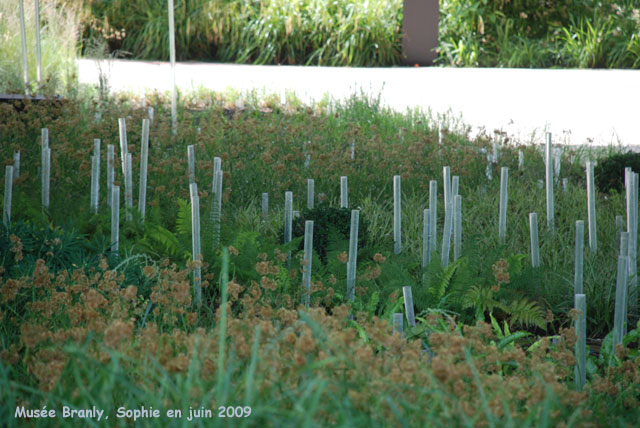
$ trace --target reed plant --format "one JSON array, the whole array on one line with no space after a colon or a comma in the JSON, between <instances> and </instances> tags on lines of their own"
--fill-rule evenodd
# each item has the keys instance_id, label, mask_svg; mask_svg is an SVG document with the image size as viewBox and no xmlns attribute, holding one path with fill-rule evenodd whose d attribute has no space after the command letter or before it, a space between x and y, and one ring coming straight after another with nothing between
<instances>
[{"instance_id":1,"label":"reed plant","mask_svg":"<svg viewBox=\"0 0 640 428\"><path fill-rule=\"evenodd\" d=\"M36 63L36 30L34 2L26 1L24 6L27 43L28 77L28 87L25 87L22 62L22 48L18 2L4 1L0 3L0 36L3 40L0 44L0 93L25 93L25 89L31 93L51 95L72 93L77 82L77 69L75 61L78 53L81 23L81 13L78 6L71 4L62 4L56 0L41 0L40 4L42 68L43 72L41 88L37 86Z\"/></svg>"}]
</instances>

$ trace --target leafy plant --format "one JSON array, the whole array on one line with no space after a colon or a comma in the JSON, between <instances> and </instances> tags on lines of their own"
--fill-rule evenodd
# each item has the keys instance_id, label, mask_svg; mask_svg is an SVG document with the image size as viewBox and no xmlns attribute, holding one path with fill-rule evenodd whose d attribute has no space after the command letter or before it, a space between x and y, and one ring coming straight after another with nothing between
<instances>
[{"instance_id":1,"label":"leafy plant","mask_svg":"<svg viewBox=\"0 0 640 428\"><path fill-rule=\"evenodd\" d=\"M594 169L594 178L598 190L605 193L609 193L613 191L623 191L624 187L624 171L626 167L630 167L634 171L640 171L640 153L635 153L630 151L625 153L615 153L598 161Z\"/></svg>"},{"instance_id":2,"label":"leafy plant","mask_svg":"<svg viewBox=\"0 0 640 428\"><path fill-rule=\"evenodd\" d=\"M314 251L318 254L323 263L327 264L327 254L338 240L348 240L350 236L351 218L351 210L344 208L339 208L333 207L326 203L321 203L312 210L304 209L298 218L294 219L292 223L292 236L297 237L304 236L305 225L305 221L310 220L314 221L313 246ZM358 239L358 248L364 248L367 244L368 230L368 221L361 215L359 216Z\"/></svg>"}]
</instances>

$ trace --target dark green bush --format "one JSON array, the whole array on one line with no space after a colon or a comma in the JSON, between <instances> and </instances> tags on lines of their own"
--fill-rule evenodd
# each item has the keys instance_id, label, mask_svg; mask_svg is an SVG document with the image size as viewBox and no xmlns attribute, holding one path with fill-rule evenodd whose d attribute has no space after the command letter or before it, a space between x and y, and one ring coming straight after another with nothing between
<instances>
[{"instance_id":1,"label":"dark green bush","mask_svg":"<svg viewBox=\"0 0 640 428\"><path fill-rule=\"evenodd\" d=\"M615 154L601 160L594 169L594 176L597 189L602 192L608 193L612 191L622 191L624 187L624 173L625 167L631 167L633 171L640 171L640 153L628 152Z\"/></svg>"},{"instance_id":2,"label":"dark green bush","mask_svg":"<svg viewBox=\"0 0 640 428\"><path fill-rule=\"evenodd\" d=\"M305 220L314 220L313 241L313 249L319 256L323 263L327 263L327 254L332 244L338 241L345 240L349 240L350 235L351 215L351 210L346 208L337 208L321 203L312 210L306 209L302 211L300 217L293 219L292 238L304 236L305 230ZM358 247L363 248L366 244L366 238L368 235L368 222L363 218L361 213L359 218L358 237ZM299 249L303 250L304 242L302 240Z\"/></svg>"}]
</instances>

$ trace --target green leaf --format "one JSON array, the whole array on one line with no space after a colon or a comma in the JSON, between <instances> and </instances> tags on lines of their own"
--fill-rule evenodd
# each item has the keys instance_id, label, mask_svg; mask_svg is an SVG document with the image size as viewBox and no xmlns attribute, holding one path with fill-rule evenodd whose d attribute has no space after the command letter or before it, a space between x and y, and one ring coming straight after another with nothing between
<instances>
[{"instance_id":1,"label":"green leaf","mask_svg":"<svg viewBox=\"0 0 640 428\"><path fill-rule=\"evenodd\" d=\"M496 335L499 339L503 339L504 337L502 330L499 325L492 312L490 312L489 315L493 329Z\"/></svg>"},{"instance_id":2,"label":"green leaf","mask_svg":"<svg viewBox=\"0 0 640 428\"><path fill-rule=\"evenodd\" d=\"M503 338L498 342L497 347L499 350L503 349L508 346L513 344L513 342L517 340L531 335L531 333L523 331L519 331L517 332L509 335Z\"/></svg>"},{"instance_id":3,"label":"green leaf","mask_svg":"<svg viewBox=\"0 0 640 428\"><path fill-rule=\"evenodd\" d=\"M357 330L358 334L358 336L362 339L364 343L369 343L369 338L367 333L365 329L357 322L353 320L349 320L349 325L353 327Z\"/></svg>"},{"instance_id":4,"label":"green leaf","mask_svg":"<svg viewBox=\"0 0 640 428\"><path fill-rule=\"evenodd\" d=\"M179 209L177 214L176 225L176 229L178 234L186 237L191 238L192 233L191 210L191 204L184 199L178 198L177 203L178 201Z\"/></svg>"}]
</instances>

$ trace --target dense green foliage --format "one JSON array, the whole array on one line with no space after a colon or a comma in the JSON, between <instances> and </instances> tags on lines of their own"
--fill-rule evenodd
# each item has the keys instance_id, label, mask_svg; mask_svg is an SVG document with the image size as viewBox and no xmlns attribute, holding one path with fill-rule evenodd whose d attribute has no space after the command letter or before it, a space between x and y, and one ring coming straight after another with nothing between
<instances>
[{"instance_id":1,"label":"dense green foliage","mask_svg":"<svg viewBox=\"0 0 640 428\"><path fill-rule=\"evenodd\" d=\"M266 2L251 0L175 0L176 52L178 60L193 59L256 64L276 64L364 66L379 66L399 63L401 43L401 0L334 1L324 0L275 0ZM90 1L87 5L89 17L84 34L86 40L96 36L106 38L111 50L120 50L140 59L169 60L167 4L161 1L116 2Z\"/></svg>"},{"instance_id":2,"label":"dense green foliage","mask_svg":"<svg viewBox=\"0 0 640 428\"><path fill-rule=\"evenodd\" d=\"M594 169L594 178L598 189L603 192L620 191L624 191L625 181L625 168L630 167L634 171L640 170L640 153L627 152L625 153L615 153L600 160Z\"/></svg>"},{"instance_id":3,"label":"dense green foliage","mask_svg":"<svg viewBox=\"0 0 640 428\"><path fill-rule=\"evenodd\" d=\"M348 241L350 236L351 214L351 209L334 207L322 202L312 209L305 208L298 217L293 220L293 224L292 233L293 237L300 237L304 236L305 230L305 221L310 220L314 221L313 239L314 245L314 251L317 252L321 260L326 263L330 244L334 244L338 241ZM368 223L365 218L359 217L358 242L358 247L365 247L368 234ZM300 250L303 248L303 242L301 242Z\"/></svg>"},{"instance_id":4,"label":"dense green foliage","mask_svg":"<svg viewBox=\"0 0 640 428\"><path fill-rule=\"evenodd\" d=\"M175 0L176 50L177 59L260 64L281 64L347 66L388 66L401 64L403 2L399 0L346 1L312 0L283 1L225 0ZM508 67L640 68L640 8L635 0L540 1L536 0L442 0L440 4L439 40L437 64L448 66ZM169 60L167 3L163 1L117 1L41 0L41 11L43 79L38 93L73 93L76 77L74 59L79 50L86 57L119 57L153 60ZM0 20L0 34L5 42L0 45L0 92L24 92L18 8L15 3L2 2L0 13L6 19ZM30 89L36 90L34 13L33 4L28 1L25 5Z\"/></svg>"},{"instance_id":5,"label":"dense green foliage","mask_svg":"<svg viewBox=\"0 0 640 428\"><path fill-rule=\"evenodd\" d=\"M402 19L403 2L399 1L357 1L299 0L294 2L237 0L177 0L176 5L176 51L179 59L201 59L218 61L263 64L305 64L359 66L388 66L401 63ZM639 5L632 0L611 1L579 0L546 2L538 0L441 0L440 6L439 41L437 64L458 66L505 67L640 68ZM166 4L162 2L113 2L93 1L88 3L84 37L104 36L112 49L121 49L140 59L168 59L168 42Z\"/></svg>"},{"instance_id":6,"label":"dense green foliage","mask_svg":"<svg viewBox=\"0 0 640 428\"><path fill-rule=\"evenodd\" d=\"M439 63L447 65L493 67L528 67L537 68L558 67L581 68L640 68L640 18L637 0L612 1L582 0L557 1L521 0L445 0L441 4Z\"/></svg>"},{"instance_id":7,"label":"dense green foliage","mask_svg":"<svg viewBox=\"0 0 640 428\"><path fill-rule=\"evenodd\" d=\"M134 200L133 220L126 222L122 205L119 250L110 251L110 213L102 186L98 215L89 212L90 157L95 137L100 137L103 166L108 144L118 145L118 117L126 117L129 150L134 160L134 199L140 161L140 121L147 113L137 100L123 96L70 99L67 103L1 105L0 163L11 164L14 151L21 150L21 176L14 181L12 220L8 228L0 226L0 383L0 418L18 426L22 419L9 418L17 405L55 409L67 404L77 408L99 406L114 414L118 406L167 408L214 407L223 403L253 406L253 417L234 420L239 426L305 424L359 426L500 425L625 425L638 420L640 376L637 317L633 312L623 344L613 350L611 335L619 245L614 216L624 213L624 195L597 193L598 253L585 249L584 291L587 296L589 355L585 391L574 390L573 284L575 220L586 218L583 160L602 156L594 149L563 148L560 179L569 178L567 193L557 186L555 230L544 227L545 193L537 181L545 175L539 147L497 141L498 162L486 165L486 151L493 141L486 134L471 139L464 129L445 122L442 147L438 143L436 122L419 111L396 115L382 108L377 100L355 97L343 104L306 106L245 97L245 110L232 109L233 99L205 92L184 98L198 104L180 104L178 134L171 134L168 101L154 93L146 99L157 111L150 132L146 217L143 222ZM318 223L312 266L310 309L301 306L302 235L284 246L282 238L284 191L294 191L294 209L301 211L300 223L313 217ZM459 177L463 216L461 257L442 267L442 165ZM342 175L349 177L349 206L362 209L354 302L346 298L346 259L349 210L338 210L339 182ZM431 179L438 180L437 246L430 263L422 268L422 218ZM186 146L195 145L202 239L202 261L194 262ZM222 157L223 182L221 246L212 246L210 223L212 157ZM47 125L52 153L50 208L40 208L40 129ZM498 180L493 179L501 166L509 167L509 204L506 241L497 234ZM392 254L392 176L402 176L402 253ZM404 286L412 286L417 326L404 325L406 335L390 334L391 315L404 311ZM541 268L530 267L528 212L539 213ZM196 262L202 265L203 305L193 305L192 273ZM306 179L314 177L318 212L306 211ZM269 217L261 216L260 193L270 194ZM334 228L338 233L327 233L326 257L322 257L321 231ZM164 417L141 425L179 425ZM116 149L116 182L121 185L120 160ZM524 152L524 166L518 169L518 150ZM431 402L427 412L415 402Z\"/></svg>"}]
</instances>

